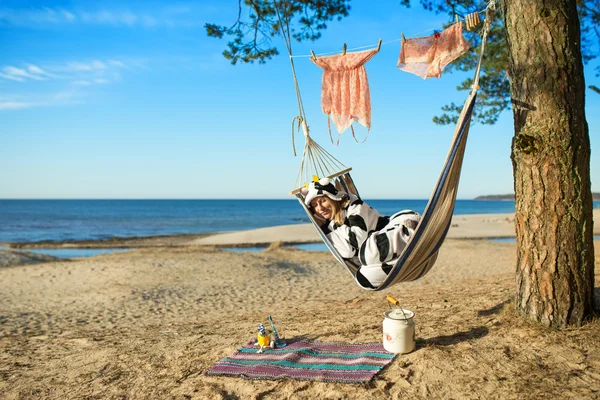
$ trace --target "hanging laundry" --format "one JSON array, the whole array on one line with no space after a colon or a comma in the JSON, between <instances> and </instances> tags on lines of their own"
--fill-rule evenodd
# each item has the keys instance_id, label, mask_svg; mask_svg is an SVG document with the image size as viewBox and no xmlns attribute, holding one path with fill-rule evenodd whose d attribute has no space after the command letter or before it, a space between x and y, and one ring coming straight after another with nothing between
<instances>
[{"instance_id":1,"label":"hanging laundry","mask_svg":"<svg viewBox=\"0 0 600 400\"><path fill-rule=\"evenodd\" d=\"M322 80L321 104L323 112L328 115L329 132L331 136L330 120L334 123L339 135L348 128L352 126L352 122L358 122L366 128L370 130L371 122L371 114L370 93L366 71L364 64L368 61L377 53L379 49L367 50L369 51L353 52L331 56L312 58L313 62L324 70Z\"/></svg>"},{"instance_id":2,"label":"hanging laundry","mask_svg":"<svg viewBox=\"0 0 600 400\"><path fill-rule=\"evenodd\" d=\"M400 69L417 75L425 79L432 77L440 77L444 67L465 53L470 48L469 43L462 37L462 21L449 27L442 32L426 37L410 39L403 39L402 46L397 66Z\"/></svg>"}]
</instances>

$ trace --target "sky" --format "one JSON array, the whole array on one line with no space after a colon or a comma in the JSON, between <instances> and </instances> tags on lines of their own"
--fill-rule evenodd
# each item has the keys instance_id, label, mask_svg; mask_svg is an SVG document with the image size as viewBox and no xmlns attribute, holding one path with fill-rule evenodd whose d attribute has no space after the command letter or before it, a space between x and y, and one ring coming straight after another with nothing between
<instances>
[{"instance_id":1,"label":"sky","mask_svg":"<svg viewBox=\"0 0 600 400\"><path fill-rule=\"evenodd\" d=\"M216 199L223 198L286 199L295 185L302 155L293 156L291 126L298 109L290 63L282 39L273 38L281 54L265 64L231 65L222 55L227 39L208 38L203 25L208 22L229 25L237 18L237 0L175 1L0 1L0 198L37 199ZM471 73L443 73L440 79L424 79L396 68L402 32L407 37L428 36L441 29L450 17L427 12L417 4L407 10L396 2L355 0L349 17L329 23L319 41L292 44L295 56L339 52L345 42L350 49L384 42L379 53L366 64L372 102L372 126L370 132L358 125L356 135L361 139L368 135L366 142L358 145L347 130L336 147L331 143L320 100L322 70L304 57L294 58L299 85L312 138L349 168L364 199L425 199L430 196L447 154L454 127L434 125L431 117L441 114L441 107L452 102L463 104L467 93L454 90ZM457 198L467 200L480 195L513 193L513 180L510 154L513 131L511 110L504 112L495 126L472 124ZM586 93L586 112L592 149L591 169L592 191L600 192L600 96L588 89ZM597 64L586 65L586 84L600 85L593 69ZM296 135L295 146L299 153L305 144L302 135Z\"/></svg>"}]
</instances>

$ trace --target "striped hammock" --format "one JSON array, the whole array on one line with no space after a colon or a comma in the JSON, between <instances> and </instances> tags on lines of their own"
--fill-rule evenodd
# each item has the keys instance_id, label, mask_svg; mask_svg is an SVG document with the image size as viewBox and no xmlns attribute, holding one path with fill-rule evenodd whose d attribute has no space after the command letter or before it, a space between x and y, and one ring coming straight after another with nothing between
<instances>
[{"instance_id":1,"label":"striped hammock","mask_svg":"<svg viewBox=\"0 0 600 400\"><path fill-rule=\"evenodd\" d=\"M295 195L326 245L337 260L346 267L360 286L368 290L382 290L396 283L416 280L425 275L433 266L451 223L462 164L471 118L476 97L476 91L472 91L465 104L457 125L451 147L436 186L428 203L423 213L422 218L415 232L398 258L387 277L381 285L375 288L364 286L357 278L357 273L359 266L342 257L323 232L304 202L304 197L300 191L295 191ZM351 169L347 169L328 176L337 189L360 196L350 174Z\"/></svg>"}]
</instances>

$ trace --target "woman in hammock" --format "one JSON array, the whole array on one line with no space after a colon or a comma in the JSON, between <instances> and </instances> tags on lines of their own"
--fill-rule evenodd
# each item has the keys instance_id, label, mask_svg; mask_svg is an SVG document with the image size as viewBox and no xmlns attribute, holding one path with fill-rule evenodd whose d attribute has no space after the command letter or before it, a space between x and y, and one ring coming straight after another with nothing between
<instances>
[{"instance_id":1,"label":"woman in hammock","mask_svg":"<svg viewBox=\"0 0 600 400\"><path fill-rule=\"evenodd\" d=\"M305 203L309 208L315 218L321 225L321 229L343 258L360 267L356 277L364 284L375 287L381 284L391 269L394 261L399 256L418 225L420 217L416 212L409 210L403 210L389 217L381 215L374 209L354 195L337 190L327 177L317 182L313 182L301 192L305 195Z\"/></svg>"}]
</instances>

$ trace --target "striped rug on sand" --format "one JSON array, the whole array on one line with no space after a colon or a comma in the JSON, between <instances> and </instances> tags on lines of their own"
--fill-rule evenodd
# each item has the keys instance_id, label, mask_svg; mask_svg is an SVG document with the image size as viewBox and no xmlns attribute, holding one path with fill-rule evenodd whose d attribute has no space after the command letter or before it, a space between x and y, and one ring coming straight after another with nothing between
<instances>
[{"instance_id":1,"label":"striped rug on sand","mask_svg":"<svg viewBox=\"0 0 600 400\"><path fill-rule=\"evenodd\" d=\"M382 343L362 343L322 342L310 340L288 341L287 346L280 349L265 349L263 353L257 355L257 348L254 340L237 350L234 354L219 361L204 374L211 375L220 375L269 380L286 379L332 382L358 383L370 381L379 371L393 360L396 355L388 353L384 349Z\"/></svg>"}]
</instances>

